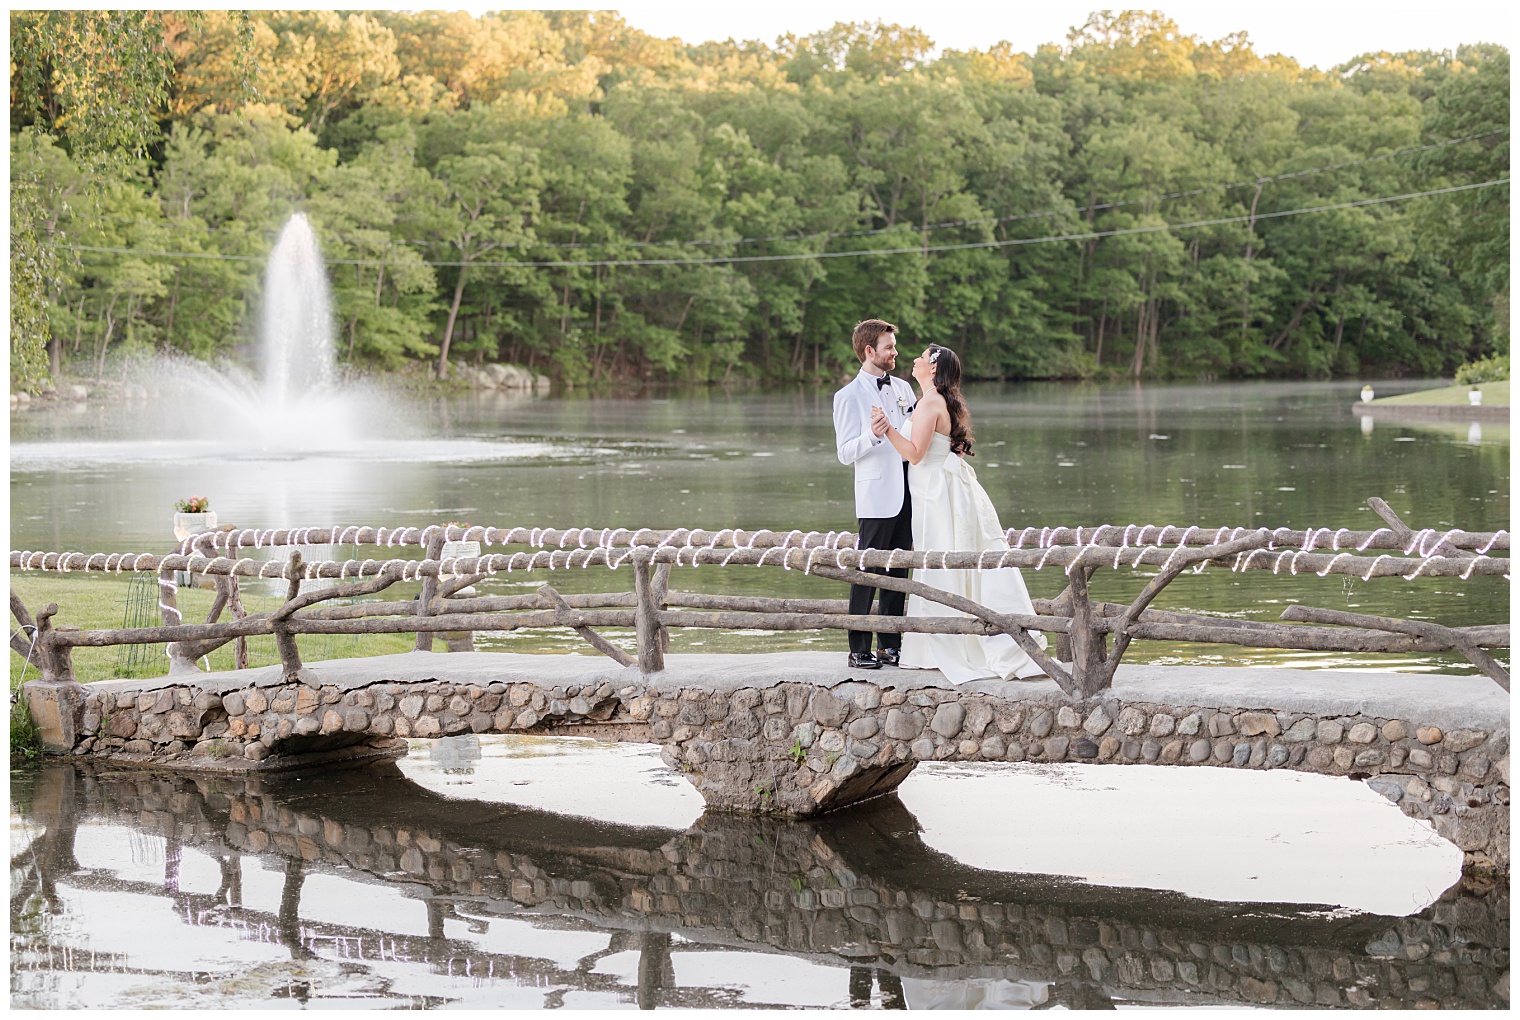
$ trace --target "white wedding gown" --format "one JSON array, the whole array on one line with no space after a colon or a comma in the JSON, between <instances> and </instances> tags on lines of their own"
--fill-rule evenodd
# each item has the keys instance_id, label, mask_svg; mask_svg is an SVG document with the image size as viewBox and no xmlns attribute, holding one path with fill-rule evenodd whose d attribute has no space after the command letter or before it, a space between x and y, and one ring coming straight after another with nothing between
<instances>
[{"instance_id":1,"label":"white wedding gown","mask_svg":"<svg viewBox=\"0 0 1520 1020\"><path fill-rule=\"evenodd\" d=\"M908 480L912 501L912 529L914 550L1001 551L1009 549L996 510L972 469L960 455L951 454L949 437L936 432L921 463L909 467ZM904 668L939 669L947 679L957 684L976 679L1044 676L1041 670L1008 634L989 636L905 633L899 663ZM1035 613L1020 571L1016 568L980 570L946 569L913 569L912 579L969 599L1001 613ZM910 594L906 609L907 617L958 617L966 614ZM1041 648L1047 644L1043 634L1032 633ZM910 419L900 431L909 436L912 424Z\"/></svg>"}]
</instances>

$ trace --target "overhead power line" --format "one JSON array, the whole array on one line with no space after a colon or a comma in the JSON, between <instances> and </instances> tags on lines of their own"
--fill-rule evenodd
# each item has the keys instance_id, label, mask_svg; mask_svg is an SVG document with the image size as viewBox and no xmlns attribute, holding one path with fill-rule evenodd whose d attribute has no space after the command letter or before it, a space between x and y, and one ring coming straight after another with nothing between
<instances>
[{"instance_id":1,"label":"overhead power line","mask_svg":"<svg viewBox=\"0 0 1520 1020\"><path fill-rule=\"evenodd\" d=\"M912 230L924 231L986 225L1110 210L1168 200L1253 187L1356 167L1508 133L1510 128L1505 127L1475 134L1419 146L1408 147L1373 156L1228 183L1133 198L992 217L955 220L910 226ZM522 241L502 246L532 249L580 250L626 246L641 248L715 246L774 242L821 240L848 237L874 236L902 231L902 226L851 230L729 238L639 241L627 239L591 242L556 242ZM452 241L432 239L387 238L386 243L425 247L453 247ZM189 229L190 225L167 220L146 220L128 217L104 217L114 221ZM351 236L335 233L328 236L346 243L371 243ZM226 232L226 227L206 227L207 232Z\"/></svg>"},{"instance_id":2,"label":"overhead power line","mask_svg":"<svg viewBox=\"0 0 1520 1020\"><path fill-rule=\"evenodd\" d=\"M1043 237L880 249L865 249L830 252L760 255L742 255L696 258L506 261L469 260L418 262L371 259L324 259L328 265L465 267L474 268L547 268L703 265L774 262L948 252L964 250L991 249L1159 232L1273 219L1312 213L1363 207L1509 184L1509 177L1478 183L1290 210L1107 230L1074 232ZM254 262L265 262L262 256L193 252L145 251L127 248L65 244L48 245L69 250L153 257Z\"/></svg>"}]
</instances>

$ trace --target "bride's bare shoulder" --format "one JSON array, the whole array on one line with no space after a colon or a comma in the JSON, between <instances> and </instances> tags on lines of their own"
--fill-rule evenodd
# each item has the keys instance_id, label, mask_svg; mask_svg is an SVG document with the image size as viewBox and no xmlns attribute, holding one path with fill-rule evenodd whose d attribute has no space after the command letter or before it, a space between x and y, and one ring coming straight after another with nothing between
<instances>
[{"instance_id":1,"label":"bride's bare shoulder","mask_svg":"<svg viewBox=\"0 0 1520 1020\"><path fill-rule=\"evenodd\" d=\"M947 405L942 395L935 393L925 394L918 402L915 411L915 418L921 422L932 421L934 430L942 434L948 434L950 418Z\"/></svg>"},{"instance_id":2,"label":"bride's bare shoulder","mask_svg":"<svg viewBox=\"0 0 1520 1020\"><path fill-rule=\"evenodd\" d=\"M948 419L948 410L946 402L940 394L932 393L924 396L917 404L916 413L921 416L931 416Z\"/></svg>"}]
</instances>

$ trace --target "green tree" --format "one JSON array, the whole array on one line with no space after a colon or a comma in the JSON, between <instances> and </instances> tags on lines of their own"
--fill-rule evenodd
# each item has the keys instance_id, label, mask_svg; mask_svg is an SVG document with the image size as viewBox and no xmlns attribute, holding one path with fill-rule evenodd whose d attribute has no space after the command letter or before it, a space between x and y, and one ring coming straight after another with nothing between
<instances>
[{"instance_id":1,"label":"green tree","mask_svg":"<svg viewBox=\"0 0 1520 1020\"><path fill-rule=\"evenodd\" d=\"M357 12L344 14L332 11L269 12L262 20L279 42L267 58L279 69L284 90L280 100L290 112L299 114L304 124L319 136L332 115L398 78L400 70L393 31L366 14Z\"/></svg>"},{"instance_id":2,"label":"green tree","mask_svg":"<svg viewBox=\"0 0 1520 1020\"><path fill-rule=\"evenodd\" d=\"M1421 157L1421 168L1436 182L1453 185L1474 184L1509 176L1509 53L1496 47L1465 47L1458 52L1464 66L1440 83L1425 111L1424 131L1428 137L1441 140L1478 136L1468 142L1435 150ZM1444 196L1427 204L1423 224L1431 237L1442 240L1441 250L1473 297L1493 303L1496 297L1506 307L1509 288L1509 185ZM1494 340L1499 350L1508 350L1507 327L1498 330Z\"/></svg>"},{"instance_id":3,"label":"green tree","mask_svg":"<svg viewBox=\"0 0 1520 1020\"><path fill-rule=\"evenodd\" d=\"M366 148L354 161L337 166L323 176L309 204L326 257L360 264L334 265L330 275L342 355L349 363L361 358L391 369L402 365L407 357L436 355L438 348L427 340L437 284L435 270L427 264L427 250L395 241L395 231L411 226L442 198L437 181L415 163L415 137L407 124L384 130L381 139Z\"/></svg>"},{"instance_id":4,"label":"green tree","mask_svg":"<svg viewBox=\"0 0 1520 1020\"><path fill-rule=\"evenodd\" d=\"M461 151L441 157L431 170L440 185L441 207L431 226L436 238L447 242L451 259L456 262L446 273L453 285L440 341L437 368L439 379L448 377L450 350L472 265L494 252L520 249L533 239L541 184L537 152L508 141L482 142L469 141ZM460 114L461 128L468 129L469 114Z\"/></svg>"},{"instance_id":5,"label":"green tree","mask_svg":"<svg viewBox=\"0 0 1520 1020\"><path fill-rule=\"evenodd\" d=\"M800 38L788 33L778 41L785 72L792 81L802 83L820 77L829 82L844 80L873 80L898 76L924 63L935 44L924 32L916 28L884 23L879 20L873 23L855 23L837 22L830 28Z\"/></svg>"},{"instance_id":6,"label":"green tree","mask_svg":"<svg viewBox=\"0 0 1520 1020\"><path fill-rule=\"evenodd\" d=\"M92 176L142 153L157 133L156 116L165 104L173 58L164 44L163 23L156 11L19 11L12 14L10 31L12 130L27 128L63 137L73 158ZM36 392L48 379L46 352L52 335L46 293L60 270L55 246L66 241L56 230L45 236L47 195L27 164L13 168L11 186L11 251L12 263L11 342L12 388Z\"/></svg>"},{"instance_id":7,"label":"green tree","mask_svg":"<svg viewBox=\"0 0 1520 1020\"><path fill-rule=\"evenodd\" d=\"M846 22L801 38L689 45L648 35L611 12L266 12L22 12L12 19L12 384L36 387L73 360L98 374L113 351L134 345L223 358L245 341L262 263L283 221L298 208L310 213L328 257L346 358L387 369L434 356L441 376L457 361L521 360L571 385L612 379L829 381L851 373L850 328L865 315L901 322L905 340L956 346L973 377L1303 377L1379 371L1443 372L1474 355L1507 348L1508 188L1490 186L1508 175L1508 51L1494 45L1363 55L1326 73L1256 51L1244 32L1206 41L1157 12L1096 12L1061 43L1018 54L1007 43L935 55L931 39L913 26ZM1391 197L1470 184L1471 190L1396 202Z\"/></svg>"}]
</instances>

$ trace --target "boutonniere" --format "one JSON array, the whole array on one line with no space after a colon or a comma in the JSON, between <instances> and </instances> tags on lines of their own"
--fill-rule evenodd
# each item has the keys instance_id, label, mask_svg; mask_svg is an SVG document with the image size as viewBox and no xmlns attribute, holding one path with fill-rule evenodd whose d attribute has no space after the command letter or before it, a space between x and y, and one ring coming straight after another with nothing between
<instances>
[{"instance_id":1,"label":"boutonniere","mask_svg":"<svg viewBox=\"0 0 1520 1020\"><path fill-rule=\"evenodd\" d=\"M909 409L909 399L905 397L899 396L896 401L901 413L906 413Z\"/></svg>"}]
</instances>

